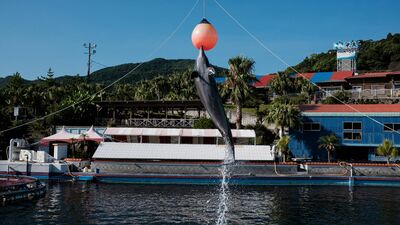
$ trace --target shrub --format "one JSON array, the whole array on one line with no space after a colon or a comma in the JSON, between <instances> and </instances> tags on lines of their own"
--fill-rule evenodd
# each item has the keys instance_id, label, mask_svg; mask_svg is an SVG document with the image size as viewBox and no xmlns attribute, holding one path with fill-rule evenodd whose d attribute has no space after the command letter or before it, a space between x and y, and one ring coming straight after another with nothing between
<instances>
[{"instance_id":1,"label":"shrub","mask_svg":"<svg viewBox=\"0 0 400 225\"><path fill-rule=\"evenodd\" d=\"M211 119L204 117L200 117L199 119L194 122L193 127L193 128L198 129L214 129L215 127L215 126Z\"/></svg>"}]
</instances>

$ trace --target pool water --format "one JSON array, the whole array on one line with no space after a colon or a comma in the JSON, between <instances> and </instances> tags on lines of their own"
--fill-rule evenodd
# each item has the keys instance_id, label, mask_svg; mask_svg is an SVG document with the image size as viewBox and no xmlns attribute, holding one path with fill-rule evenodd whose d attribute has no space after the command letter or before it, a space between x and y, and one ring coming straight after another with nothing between
<instances>
[{"instance_id":1,"label":"pool water","mask_svg":"<svg viewBox=\"0 0 400 225\"><path fill-rule=\"evenodd\" d=\"M203 186L183 185L149 185L115 184L77 182L49 182L46 197L34 201L15 204L0 208L0 224L147 224L215 224L218 218L218 185ZM278 225L301 224L347 224L400 224L400 188L386 187L356 187L352 189L344 186L264 186L260 187L242 186L231 186L227 216L228 224L274 224Z\"/></svg>"}]
</instances>

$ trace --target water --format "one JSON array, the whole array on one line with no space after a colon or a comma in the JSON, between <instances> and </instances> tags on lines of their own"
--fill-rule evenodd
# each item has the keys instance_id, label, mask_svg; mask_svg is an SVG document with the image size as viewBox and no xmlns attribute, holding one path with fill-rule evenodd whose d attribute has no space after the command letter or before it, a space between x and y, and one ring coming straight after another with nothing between
<instances>
[{"instance_id":1,"label":"water","mask_svg":"<svg viewBox=\"0 0 400 225\"><path fill-rule=\"evenodd\" d=\"M233 168L234 158L233 151L234 153L233 145L230 141L230 139L226 136L224 136L224 140L226 144L225 147L225 156L223 164L219 170L221 178L221 183L219 191L219 195L218 216L217 225L226 225L228 221L227 222L227 217L226 215L229 209L229 193L229 180L231 175L231 171Z\"/></svg>"},{"instance_id":2,"label":"water","mask_svg":"<svg viewBox=\"0 0 400 225\"><path fill-rule=\"evenodd\" d=\"M218 216L217 225L223 225L227 224L227 215L229 208L229 197L230 199L229 186L230 172L232 165L228 165L224 164L219 170L220 170L221 177L221 181L219 193L219 199L218 212L217 210Z\"/></svg>"},{"instance_id":3,"label":"water","mask_svg":"<svg viewBox=\"0 0 400 225\"><path fill-rule=\"evenodd\" d=\"M0 208L0 224L135 224L216 224L218 217L219 195L219 186L158 185L109 184L95 183L49 183L48 191L45 198L30 202ZM267 187L230 186L229 209L226 214L227 224L265 224L280 225L303 224L333 224L337 225L400 224L400 188L356 187L350 192L348 187L287 186Z\"/></svg>"}]
</instances>

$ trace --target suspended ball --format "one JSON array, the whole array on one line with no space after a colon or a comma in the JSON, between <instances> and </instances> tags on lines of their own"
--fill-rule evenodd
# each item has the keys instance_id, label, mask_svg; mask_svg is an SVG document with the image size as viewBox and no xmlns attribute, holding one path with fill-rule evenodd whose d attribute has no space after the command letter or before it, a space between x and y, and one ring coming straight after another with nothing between
<instances>
[{"instance_id":1,"label":"suspended ball","mask_svg":"<svg viewBox=\"0 0 400 225\"><path fill-rule=\"evenodd\" d=\"M194 46L198 49L200 49L202 45L204 50L208 50L212 49L216 45L218 38L217 32L216 31L214 27L205 19L203 19L194 29L192 33L192 42Z\"/></svg>"}]
</instances>

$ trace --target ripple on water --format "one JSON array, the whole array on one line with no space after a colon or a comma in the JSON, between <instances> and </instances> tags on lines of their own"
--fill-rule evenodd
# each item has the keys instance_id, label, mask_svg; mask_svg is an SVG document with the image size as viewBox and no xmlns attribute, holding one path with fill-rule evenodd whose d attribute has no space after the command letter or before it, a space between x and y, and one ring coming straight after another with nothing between
<instances>
[{"instance_id":1,"label":"ripple on water","mask_svg":"<svg viewBox=\"0 0 400 225\"><path fill-rule=\"evenodd\" d=\"M105 225L112 224L215 224L217 216L218 202L218 186L162 185L99 184L91 183L66 183L49 183L48 191L45 198L30 202L21 203L0 208L1 224L101 224ZM392 188L356 187L353 191L349 191L347 187L316 187L306 186L290 187L286 186L270 187L254 187L230 186L230 203L227 215L229 224L271 224L275 225L292 224L333 224L338 225L357 224L399 224L400 218L400 188Z\"/></svg>"}]
</instances>

